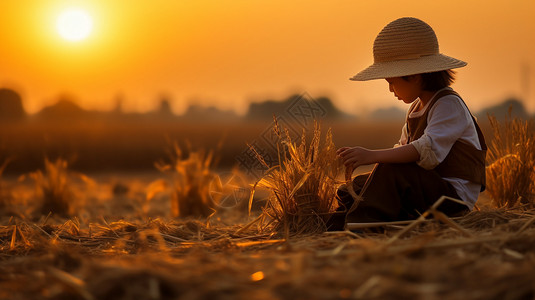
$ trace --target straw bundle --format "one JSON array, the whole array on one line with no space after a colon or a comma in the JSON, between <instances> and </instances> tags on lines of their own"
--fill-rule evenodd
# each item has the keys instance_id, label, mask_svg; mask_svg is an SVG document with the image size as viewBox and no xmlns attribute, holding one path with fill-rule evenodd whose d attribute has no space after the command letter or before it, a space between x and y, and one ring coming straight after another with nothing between
<instances>
[{"instance_id":1,"label":"straw bundle","mask_svg":"<svg viewBox=\"0 0 535 300\"><path fill-rule=\"evenodd\" d=\"M488 116L494 133L494 138L489 148L488 155L488 160L491 164L486 168L487 180L487 189L494 203L498 207L505 207L509 208L521 204L533 204L535 197L534 191L535 189L535 144L534 125L533 120L525 121L517 118L511 119L510 112L508 117L506 118L504 124L500 124L494 116Z\"/></svg>"},{"instance_id":2,"label":"straw bundle","mask_svg":"<svg viewBox=\"0 0 535 300\"><path fill-rule=\"evenodd\" d=\"M70 170L68 167L68 162L62 158L58 158L54 163L48 159L46 157L44 163L45 166L44 171L38 170L29 174L29 177L34 180L37 198L41 199L40 213L46 215L50 213L65 217L77 214L84 203L83 198L75 194L73 189L75 182L81 182L87 187L95 186L95 182L89 177L82 173ZM23 179L27 176L21 176L20 179Z\"/></svg>"},{"instance_id":3,"label":"straw bundle","mask_svg":"<svg viewBox=\"0 0 535 300\"><path fill-rule=\"evenodd\" d=\"M274 130L279 139L278 146L279 164L268 170L263 178L258 182L258 186L266 188L271 192L264 210L265 215L272 219L275 225L275 230L287 233L298 233L320 232L325 230L325 222L337 206L336 191L341 182L336 179L343 171L343 166L336 154L336 149L332 139L332 132L328 129L324 144L320 148L320 138L321 134L320 125L315 121L311 142L307 145L305 129L303 132L299 146L292 140L287 129L282 130L275 119ZM263 162L262 158L257 154L258 158Z\"/></svg>"},{"instance_id":4,"label":"straw bundle","mask_svg":"<svg viewBox=\"0 0 535 300\"><path fill-rule=\"evenodd\" d=\"M68 216L73 212L72 207L74 199L74 195L70 187L70 181L67 161L60 158L53 162L52 162L45 158L45 168L44 172L40 170L31 173L30 176L35 182L37 195L42 199L41 213L45 215L51 212L63 216Z\"/></svg>"},{"instance_id":5,"label":"straw bundle","mask_svg":"<svg viewBox=\"0 0 535 300\"><path fill-rule=\"evenodd\" d=\"M171 201L171 212L173 216L178 217L192 216L195 217L208 217L214 212L215 204L210 195L210 184L217 175L212 171L213 163L213 157L212 152L198 151L190 151L187 159L179 146L175 143L171 157L171 164L157 163L156 166L161 172L171 172L173 179L173 183Z\"/></svg>"}]
</instances>

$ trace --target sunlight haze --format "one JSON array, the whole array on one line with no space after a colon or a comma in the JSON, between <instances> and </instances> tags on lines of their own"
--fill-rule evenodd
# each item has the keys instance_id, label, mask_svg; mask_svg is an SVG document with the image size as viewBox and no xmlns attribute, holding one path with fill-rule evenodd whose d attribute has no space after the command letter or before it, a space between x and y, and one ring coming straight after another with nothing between
<instances>
[{"instance_id":1,"label":"sunlight haze","mask_svg":"<svg viewBox=\"0 0 535 300\"><path fill-rule=\"evenodd\" d=\"M377 108L395 106L406 109L389 91L385 81L353 82L347 79L373 62L372 47L375 36L389 22L403 16L417 17L431 25L437 34L442 53L468 62L468 66L458 70L455 87L474 110L498 103L509 97L521 98L530 112L535 112L535 4L532 0L494 1L356 1L352 0L328 1L237 0L227 1L204 0L166 1L62 1L4 0L0 13L0 86L14 89L22 95L26 111L33 113L56 102L61 95L69 95L85 109L111 110L119 97L124 100L123 106L126 111L148 111L156 108L162 95L169 95L174 113L181 113L191 104L213 105L243 113L251 101L282 99L292 93L308 92L312 97L329 96L340 109L359 116ZM72 35L74 42L58 34L58 15L72 7L82 10L91 20L92 28L87 25ZM82 37L82 30L90 30L86 39ZM66 31L70 26L60 25Z\"/></svg>"}]
</instances>

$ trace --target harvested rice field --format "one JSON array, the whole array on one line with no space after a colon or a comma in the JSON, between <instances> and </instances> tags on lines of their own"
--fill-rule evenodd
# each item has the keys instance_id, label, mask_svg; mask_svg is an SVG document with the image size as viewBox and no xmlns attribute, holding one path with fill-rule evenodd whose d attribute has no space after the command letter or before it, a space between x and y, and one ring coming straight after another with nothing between
<instances>
[{"instance_id":1,"label":"harvested rice field","mask_svg":"<svg viewBox=\"0 0 535 300\"><path fill-rule=\"evenodd\" d=\"M329 299L518 300L535 299L535 0L507 1L229 1L195 0L130 1L0 0L0 300L325 300Z\"/></svg>"},{"instance_id":2,"label":"harvested rice field","mask_svg":"<svg viewBox=\"0 0 535 300\"><path fill-rule=\"evenodd\" d=\"M37 209L29 201L36 195L28 183L7 179L3 181L4 190L9 187L13 198L3 206L0 233L0 299L532 299L535 295L535 210L526 206L505 210L492 209L484 192L479 204L481 210L453 220L451 224L431 218L407 230L408 224L382 226L381 230L364 228L356 232L328 232L312 234L286 235L250 223L261 211L253 208L250 217L245 206L222 209L205 219L172 217L170 210L170 194L163 189L147 202L147 186L157 178L156 174L120 175L94 175L89 183L72 183L71 191L78 202L77 213L69 217L47 216L31 213Z\"/></svg>"},{"instance_id":3,"label":"harvested rice field","mask_svg":"<svg viewBox=\"0 0 535 300\"><path fill-rule=\"evenodd\" d=\"M474 211L461 217L449 218L440 212L439 201L452 201L443 197L417 220L376 224L348 224L346 231L326 232L326 222L337 208L336 191L341 184L350 182L352 174L338 160L331 129L322 135L320 126L316 123L312 134L295 137L274 121L277 160L266 162L262 149L250 144L248 154L259 161L263 175L255 178L239 169L214 168L217 152L191 149L187 155L178 144L166 150L169 157L155 163L156 171L90 172L82 173L71 168L65 159L45 160L44 168L20 175L2 172L11 161L7 158L0 166L0 299L334 299L535 299L535 143L533 121L507 120L504 126L493 122L494 138L489 144L486 191L481 194ZM352 173L371 171L371 165ZM354 200L363 199L353 191Z\"/></svg>"}]
</instances>

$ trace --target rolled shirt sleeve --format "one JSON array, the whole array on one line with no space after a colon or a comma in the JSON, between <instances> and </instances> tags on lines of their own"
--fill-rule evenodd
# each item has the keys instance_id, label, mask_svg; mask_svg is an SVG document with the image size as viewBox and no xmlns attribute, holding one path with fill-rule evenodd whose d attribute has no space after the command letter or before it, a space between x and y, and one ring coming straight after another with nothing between
<instances>
[{"instance_id":1,"label":"rolled shirt sleeve","mask_svg":"<svg viewBox=\"0 0 535 300\"><path fill-rule=\"evenodd\" d=\"M432 149L431 143L431 138L424 135L419 139L411 143L416 149L420 155L420 159L416 163L421 167L425 169L430 170L436 167L440 163L435 153Z\"/></svg>"}]
</instances>

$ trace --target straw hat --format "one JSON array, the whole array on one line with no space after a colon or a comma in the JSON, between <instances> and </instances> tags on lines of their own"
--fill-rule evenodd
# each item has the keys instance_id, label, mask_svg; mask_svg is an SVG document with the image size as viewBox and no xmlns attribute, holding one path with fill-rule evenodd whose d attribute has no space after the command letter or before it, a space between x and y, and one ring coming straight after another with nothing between
<instances>
[{"instance_id":1,"label":"straw hat","mask_svg":"<svg viewBox=\"0 0 535 300\"><path fill-rule=\"evenodd\" d=\"M405 17L396 20L385 26L375 39L373 48L374 60L374 64L370 66L349 79L359 81L397 77L417 74L433 72L463 67L468 63L442 54L440 55L438 41L434 31L428 24L416 18L409 17Z\"/></svg>"}]
</instances>

